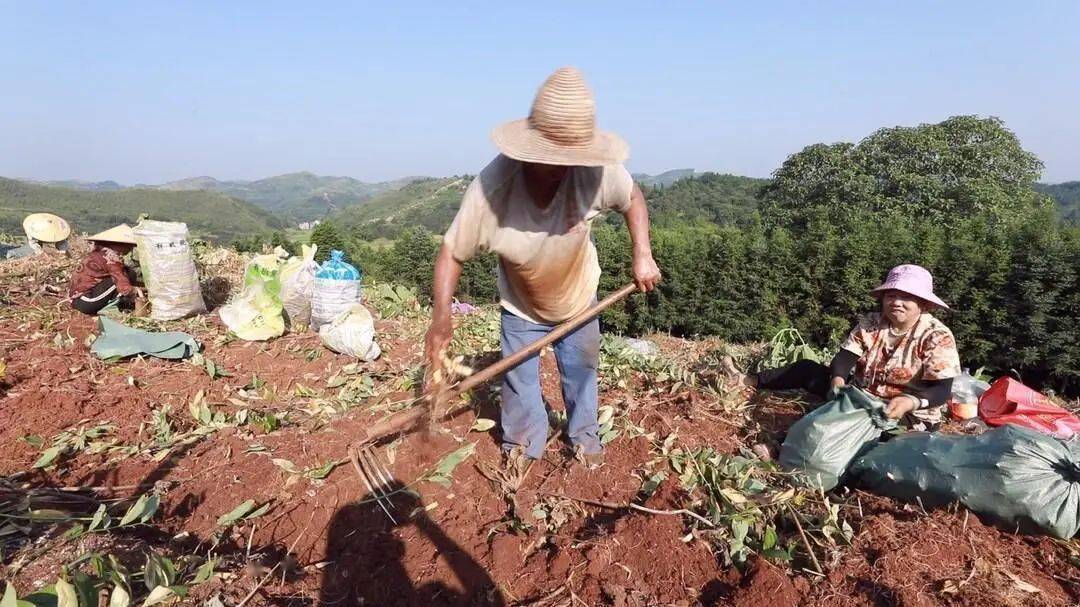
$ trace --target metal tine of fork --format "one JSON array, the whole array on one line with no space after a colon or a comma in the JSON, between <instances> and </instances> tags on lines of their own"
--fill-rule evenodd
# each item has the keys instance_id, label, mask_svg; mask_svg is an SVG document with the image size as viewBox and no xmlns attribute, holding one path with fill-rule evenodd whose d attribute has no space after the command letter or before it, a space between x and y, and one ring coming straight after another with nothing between
<instances>
[{"instance_id":1,"label":"metal tine of fork","mask_svg":"<svg viewBox=\"0 0 1080 607\"><path fill-rule=\"evenodd\" d=\"M390 494L393 489L390 479L388 478L389 474L384 474L380 468L377 456L372 449L366 449L361 454L364 459L365 467L372 475L372 481L382 493L383 499L393 508L393 504L390 498Z\"/></svg>"},{"instance_id":2,"label":"metal tine of fork","mask_svg":"<svg viewBox=\"0 0 1080 607\"><path fill-rule=\"evenodd\" d=\"M399 484L397 480L389 469L377 450L370 448L369 453L376 467L385 478L386 483L390 487Z\"/></svg>"},{"instance_id":3,"label":"metal tine of fork","mask_svg":"<svg viewBox=\"0 0 1080 607\"><path fill-rule=\"evenodd\" d=\"M385 497L376 489L368 472L362 464L360 454L367 449L351 449L350 454L354 467L366 486L368 491L374 498L376 502L388 517L394 525L398 523L391 513L384 502Z\"/></svg>"},{"instance_id":4,"label":"metal tine of fork","mask_svg":"<svg viewBox=\"0 0 1080 607\"><path fill-rule=\"evenodd\" d=\"M393 507L393 503L390 497L395 491L394 479L381 463L381 459L378 455L377 449L372 448L368 448L361 454L366 456L366 466L369 471L373 473L372 480L378 490L382 492L383 498L390 507Z\"/></svg>"},{"instance_id":5,"label":"metal tine of fork","mask_svg":"<svg viewBox=\"0 0 1080 607\"><path fill-rule=\"evenodd\" d=\"M389 498L389 492L386 486L379 477L378 472L372 465L369 452L361 451L361 460L363 464L363 468L372 488L372 492L383 509L396 525L396 521L390 512L394 506L392 502Z\"/></svg>"}]
</instances>

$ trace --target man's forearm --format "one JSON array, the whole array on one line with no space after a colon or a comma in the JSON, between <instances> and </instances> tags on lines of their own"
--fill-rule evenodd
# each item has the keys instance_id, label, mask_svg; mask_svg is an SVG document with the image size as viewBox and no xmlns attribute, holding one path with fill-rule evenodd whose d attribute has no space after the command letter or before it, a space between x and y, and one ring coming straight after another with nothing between
<instances>
[{"instance_id":1,"label":"man's forearm","mask_svg":"<svg viewBox=\"0 0 1080 607\"><path fill-rule=\"evenodd\" d=\"M650 227L648 213L644 198L639 188L635 186L631 198L631 205L624 215L633 246L634 255L651 255L651 246L649 232Z\"/></svg>"},{"instance_id":2,"label":"man's forearm","mask_svg":"<svg viewBox=\"0 0 1080 607\"><path fill-rule=\"evenodd\" d=\"M447 247L443 246L440 250L434 269L433 300L433 319L449 318L451 310L451 305L462 271L462 264L455 259Z\"/></svg>"}]
</instances>

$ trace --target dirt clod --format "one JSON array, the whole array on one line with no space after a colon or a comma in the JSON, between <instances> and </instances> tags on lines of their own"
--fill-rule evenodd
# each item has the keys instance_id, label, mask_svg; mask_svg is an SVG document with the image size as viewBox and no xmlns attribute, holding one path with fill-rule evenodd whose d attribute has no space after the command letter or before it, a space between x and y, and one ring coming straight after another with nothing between
<instances>
[{"instance_id":1,"label":"dirt clod","mask_svg":"<svg viewBox=\"0 0 1080 607\"><path fill-rule=\"evenodd\" d=\"M788 576L776 566L761 558L754 558L750 563L749 567L733 597L733 604L737 607L754 607L766 605L773 607L796 607L800 600L800 594Z\"/></svg>"}]
</instances>

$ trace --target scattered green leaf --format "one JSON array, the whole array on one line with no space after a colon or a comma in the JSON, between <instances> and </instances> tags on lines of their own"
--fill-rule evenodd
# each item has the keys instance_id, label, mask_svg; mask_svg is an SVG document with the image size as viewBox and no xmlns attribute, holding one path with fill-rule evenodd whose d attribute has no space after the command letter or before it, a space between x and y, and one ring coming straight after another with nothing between
<instances>
[{"instance_id":1,"label":"scattered green leaf","mask_svg":"<svg viewBox=\"0 0 1080 607\"><path fill-rule=\"evenodd\" d=\"M59 457L63 451L63 447L57 446L53 446L45 450L39 458L33 465L33 468L38 469L45 468L53 464Z\"/></svg>"},{"instance_id":2,"label":"scattered green leaf","mask_svg":"<svg viewBox=\"0 0 1080 607\"><path fill-rule=\"evenodd\" d=\"M138 499L128 510L122 518L119 526L124 526L137 521L144 523L148 522L156 512L159 504L159 498L155 495L142 495Z\"/></svg>"},{"instance_id":3,"label":"scattered green leaf","mask_svg":"<svg viewBox=\"0 0 1080 607\"><path fill-rule=\"evenodd\" d=\"M470 429L470 431L477 432L487 432L496 426L496 422L490 419L484 418L477 418Z\"/></svg>"},{"instance_id":4,"label":"scattered green leaf","mask_svg":"<svg viewBox=\"0 0 1080 607\"><path fill-rule=\"evenodd\" d=\"M456 467L463 461L474 453L475 449L475 443L469 443L447 455L439 462L435 468L423 477L424 480L438 484L445 487L449 487L452 483L452 474Z\"/></svg>"},{"instance_id":5,"label":"scattered green leaf","mask_svg":"<svg viewBox=\"0 0 1080 607\"><path fill-rule=\"evenodd\" d=\"M129 607L131 600L130 595L122 585L117 584L113 589L110 596L108 607Z\"/></svg>"},{"instance_id":6,"label":"scattered green leaf","mask_svg":"<svg viewBox=\"0 0 1080 607\"><path fill-rule=\"evenodd\" d=\"M254 509L255 501L250 499L245 501L236 507L230 512L219 517L216 523L220 526L230 526L243 518Z\"/></svg>"},{"instance_id":7,"label":"scattered green leaf","mask_svg":"<svg viewBox=\"0 0 1080 607\"><path fill-rule=\"evenodd\" d=\"M56 591L57 599L57 607L79 607L77 595L74 587L60 576L57 580L54 586Z\"/></svg>"},{"instance_id":8,"label":"scattered green leaf","mask_svg":"<svg viewBox=\"0 0 1080 607\"><path fill-rule=\"evenodd\" d=\"M35 435L28 435L20 437L20 440L36 448L41 448L44 444L44 440L42 437Z\"/></svg>"}]
</instances>

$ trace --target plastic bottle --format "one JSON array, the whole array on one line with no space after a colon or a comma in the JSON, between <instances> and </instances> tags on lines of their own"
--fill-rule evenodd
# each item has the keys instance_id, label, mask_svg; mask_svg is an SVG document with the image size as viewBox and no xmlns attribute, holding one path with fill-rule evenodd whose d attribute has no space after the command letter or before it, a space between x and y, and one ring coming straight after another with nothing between
<instances>
[{"instance_id":1,"label":"plastic bottle","mask_svg":"<svg viewBox=\"0 0 1080 607\"><path fill-rule=\"evenodd\" d=\"M976 391L977 380L971 375L968 369L964 369L963 373L954 379L952 386L952 392L949 407L950 414L954 419L965 420L974 418L978 416L978 395Z\"/></svg>"}]
</instances>

